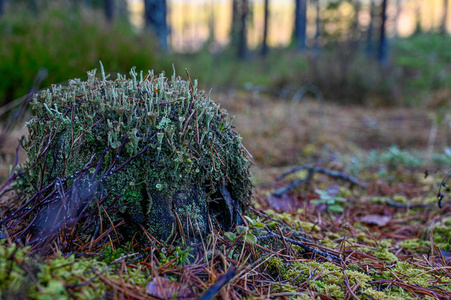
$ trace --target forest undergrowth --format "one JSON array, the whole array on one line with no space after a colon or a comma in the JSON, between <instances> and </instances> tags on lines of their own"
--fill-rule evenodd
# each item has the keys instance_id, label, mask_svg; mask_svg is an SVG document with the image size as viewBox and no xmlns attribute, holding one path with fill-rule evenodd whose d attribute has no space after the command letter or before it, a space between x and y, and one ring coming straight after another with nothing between
<instances>
[{"instance_id":1,"label":"forest undergrowth","mask_svg":"<svg viewBox=\"0 0 451 300\"><path fill-rule=\"evenodd\" d=\"M447 197L447 175L451 167L451 152L448 148L449 129L445 113L433 109L345 107L308 100L294 103L231 91L220 95L217 100L232 114L236 114L235 124L243 139L243 143L253 155L253 180L255 187L252 208L242 219L243 223L231 232L224 232L217 228L204 240L189 247L175 240L163 242L149 238L148 243L117 244L114 229L122 224L104 224L102 240L95 240L88 249L80 245L79 250L62 254L54 244L55 254L40 257L38 249L31 249L12 242L6 231L0 231L0 298L65 299L121 298L134 299L264 299L268 298L299 299L451 299L451 203ZM17 131L10 134L3 133L0 182L5 182L10 171L7 165L14 162L18 136L24 132ZM13 190L5 189L0 195L0 207L3 212L13 197ZM439 208L437 194L444 196ZM291 173L294 167L304 167Z\"/></svg>"}]
</instances>

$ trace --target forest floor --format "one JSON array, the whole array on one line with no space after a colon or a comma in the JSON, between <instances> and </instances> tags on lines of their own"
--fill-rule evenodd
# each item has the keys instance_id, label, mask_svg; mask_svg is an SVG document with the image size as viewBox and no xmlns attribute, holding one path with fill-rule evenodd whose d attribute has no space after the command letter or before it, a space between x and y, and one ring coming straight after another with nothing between
<instances>
[{"instance_id":1,"label":"forest floor","mask_svg":"<svg viewBox=\"0 0 451 300\"><path fill-rule=\"evenodd\" d=\"M152 299L213 299L214 294L223 299L253 298L326 299L451 299L451 204L446 195L447 175L451 168L450 133L448 116L442 108L388 108L341 106L309 100L298 103L237 92L221 93L215 100L235 116L234 125L243 138L243 143L252 155L254 191L252 208L243 220L245 224L233 232L225 233L218 230L202 243L203 251L194 258L193 250L171 245L160 244L150 251L132 243L116 248L108 246L88 255L79 253L68 257L58 255L39 260L23 257L26 250L0 245L0 274L9 274L0 286L0 296L21 295L32 298L45 294L54 297L92 298L106 292L107 298ZM7 136L2 135L0 183L5 180L9 171L8 164L14 161L17 138L25 131L19 130ZM277 177L299 166L306 167L277 181ZM7 194L0 197L2 209L9 199ZM440 192L444 196L439 209L437 196ZM285 188L297 181L301 182L291 190ZM28 277L35 283L32 287L26 284Z\"/></svg>"}]
</instances>

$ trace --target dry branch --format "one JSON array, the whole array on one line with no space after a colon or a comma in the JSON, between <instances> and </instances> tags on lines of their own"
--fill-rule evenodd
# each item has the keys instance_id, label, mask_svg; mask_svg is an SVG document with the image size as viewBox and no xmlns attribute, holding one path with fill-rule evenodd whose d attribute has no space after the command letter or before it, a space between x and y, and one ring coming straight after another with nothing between
<instances>
[{"instance_id":1,"label":"dry branch","mask_svg":"<svg viewBox=\"0 0 451 300\"><path fill-rule=\"evenodd\" d=\"M339 171L327 169L321 167L311 165L301 166L294 168L289 171L282 174L275 179L280 180L289 175L296 172L303 170L307 170L308 172L307 176L303 179L297 180L292 183L288 187L282 188L273 193L273 195L279 197L301 184L306 182L312 179L315 172L321 173L326 175L348 181L355 185L366 188L366 184L360 181L354 177Z\"/></svg>"}]
</instances>

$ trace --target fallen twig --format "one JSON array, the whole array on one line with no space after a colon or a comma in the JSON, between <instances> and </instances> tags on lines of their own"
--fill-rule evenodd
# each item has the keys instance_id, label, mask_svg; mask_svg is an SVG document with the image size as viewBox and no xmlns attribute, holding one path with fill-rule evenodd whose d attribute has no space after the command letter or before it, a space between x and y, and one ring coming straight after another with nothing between
<instances>
[{"instance_id":1,"label":"fallen twig","mask_svg":"<svg viewBox=\"0 0 451 300\"><path fill-rule=\"evenodd\" d=\"M366 188L366 184L361 182L356 178L354 177L339 171L327 169L317 166L307 165L305 166L301 166L294 168L289 171L282 174L277 177L276 180L279 180L293 173L303 170L307 170L308 172L307 176L303 179L297 180L292 183L288 187L282 188L273 193L274 196L281 196L301 184L310 180L313 176L315 172L322 173L329 176L334 177L348 181L356 185L361 187Z\"/></svg>"},{"instance_id":2,"label":"fallen twig","mask_svg":"<svg viewBox=\"0 0 451 300\"><path fill-rule=\"evenodd\" d=\"M219 292L222 287L224 286L235 276L236 272L236 268L232 265L227 272L219 277L217 281L208 289L200 299L201 300L208 300L213 299L215 295Z\"/></svg>"},{"instance_id":3,"label":"fallen twig","mask_svg":"<svg viewBox=\"0 0 451 300\"><path fill-rule=\"evenodd\" d=\"M281 235L270 232L271 235L280 239L291 243L299 246L305 249L306 251L311 252L314 254L316 254L320 255L329 260L337 262L341 262L342 260L339 256L333 255L325 251L321 250L320 249L311 247L299 241L289 238L285 237Z\"/></svg>"}]
</instances>

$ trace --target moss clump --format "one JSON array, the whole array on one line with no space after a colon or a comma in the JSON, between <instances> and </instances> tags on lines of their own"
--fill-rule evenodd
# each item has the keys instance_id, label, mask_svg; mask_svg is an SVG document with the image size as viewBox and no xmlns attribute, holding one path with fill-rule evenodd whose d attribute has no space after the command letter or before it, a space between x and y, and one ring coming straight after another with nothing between
<instances>
[{"instance_id":1,"label":"moss clump","mask_svg":"<svg viewBox=\"0 0 451 300\"><path fill-rule=\"evenodd\" d=\"M361 272L349 269L342 270L340 267L329 262L306 261L302 262L295 262L284 275L284 279L293 281L298 284L306 281L315 276L315 274L321 274L320 280L312 280L308 281L310 286L319 292L324 293L336 299L344 299L345 291L344 283L345 279L343 272L347 277L351 285L359 284L360 288L366 288L370 286L371 277L368 275Z\"/></svg>"},{"instance_id":2,"label":"moss clump","mask_svg":"<svg viewBox=\"0 0 451 300\"><path fill-rule=\"evenodd\" d=\"M370 252L376 257L384 261L398 261L398 257L389 251L387 248L380 247L376 250Z\"/></svg>"},{"instance_id":3,"label":"moss clump","mask_svg":"<svg viewBox=\"0 0 451 300\"><path fill-rule=\"evenodd\" d=\"M127 221L121 233L132 236L142 226L159 239L167 239L176 233L189 237L205 235L207 226L207 209L223 227L227 228L238 219L238 211L244 210L250 205L251 185L247 153L241 143L242 138L234 131L227 113L203 91L197 89L197 81L193 83L174 76L167 78L164 74L156 75L151 71L144 75L132 69L130 78L119 74L116 80L107 80L102 69L102 78L97 78L95 70L88 72L87 82L79 79L70 80L68 86L55 85L37 94L31 103L35 114L27 124L30 134L24 145L29 161L21 168L26 171L17 186L31 196L50 183L57 181L65 188L72 187L71 195L77 195L86 202L87 195L91 202L89 207L97 209L100 202L115 224L122 218ZM48 217L58 208L52 207L41 210ZM118 199L104 198L108 193L123 195ZM85 203L70 203L80 210ZM55 224L62 220L54 219Z\"/></svg>"},{"instance_id":4,"label":"moss clump","mask_svg":"<svg viewBox=\"0 0 451 300\"><path fill-rule=\"evenodd\" d=\"M282 278L286 276L287 268L285 267L285 263L281 258L274 256L273 256L266 260L264 264L267 268L268 273L275 277L282 276Z\"/></svg>"},{"instance_id":5,"label":"moss clump","mask_svg":"<svg viewBox=\"0 0 451 300\"><path fill-rule=\"evenodd\" d=\"M0 299L15 299L19 298L36 299L70 299L74 298L85 299L94 299L103 298L108 286L101 281L96 275L107 265L96 260L76 260L73 255L66 258L60 255L55 256L47 261L40 261L38 257L31 257L29 254L29 247L20 248L15 244L9 245L5 245L4 240L0 242ZM141 272L129 276L138 284L144 285L148 276ZM112 278L117 278L117 275L107 272L103 274ZM86 278L90 278L93 282L86 284ZM139 275L139 280L133 275Z\"/></svg>"},{"instance_id":6,"label":"moss clump","mask_svg":"<svg viewBox=\"0 0 451 300\"><path fill-rule=\"evenodd\" d=\"M399 246L406 249L410 251L413 251L419 253L426 253L431 250L430 249L430 242L417 238L412 238L414 239L409 239L402 241L398 243Z\"/></svg>"},{"instance_id":7,"label":"moss clump","mask_svg":"<svg viewBox=\"0 0 451 300\"><path fill-rule=\"evenodd\" d=\"M366 299L383 300L401 300L405 299L405 298L398 296L387 295L387 293L380 291L378 291L374 289L369 288L367 289L362 291L362 294L367 296L362 297L362 299Z\"/></svg>"}]
</instances>

